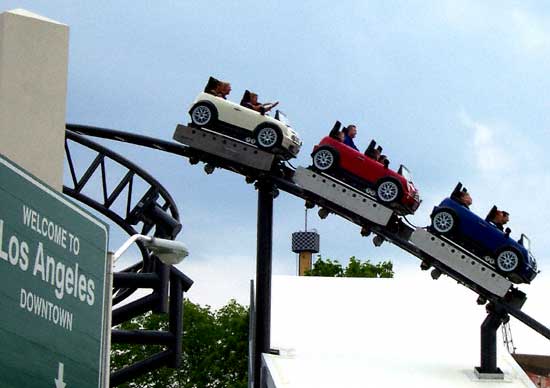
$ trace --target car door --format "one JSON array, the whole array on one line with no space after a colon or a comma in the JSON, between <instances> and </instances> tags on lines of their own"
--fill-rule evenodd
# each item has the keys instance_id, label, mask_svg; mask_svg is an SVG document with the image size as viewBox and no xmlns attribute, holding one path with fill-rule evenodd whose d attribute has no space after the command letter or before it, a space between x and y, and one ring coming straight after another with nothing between
<instances>
[{"instance_id":1,"label":"car door","mask_svg":"<svg viewBox=\"0 0 550 388\"><path fill-rule=\"evenodd\" d=\"M361 172L363 169L363 164L366 157L352 148L342 143L338 143L338 149L340 156L340 166L349 173L350 173L360 178L364 178Z\"/></svg>"},{"instance_id":2,"label":"car door","mask_svg":"<svg viewBox=\"0 0 550 388\"><path fill-rule=\"evenodd\" d=\"M220 112L220 120L232 125L251 131L255 129L262 121L262 115L255 111L244 107L238 104L231 101L225 100L223 106L223 118Z\"/></svg>"},{"instance_id":3,"label":"car door","mask_svg":"<svg viewBox=\"0 0 550 388\"><path fill-rule=\"evenodd\" d=\"M486 255L492 253L492 247L499 238L499 234L503 234L498 229L469 210L468 214L465 218L466 223L463 227L471 245L470 249L474 250L477 255Z\"/></svg>"}]
</instances>

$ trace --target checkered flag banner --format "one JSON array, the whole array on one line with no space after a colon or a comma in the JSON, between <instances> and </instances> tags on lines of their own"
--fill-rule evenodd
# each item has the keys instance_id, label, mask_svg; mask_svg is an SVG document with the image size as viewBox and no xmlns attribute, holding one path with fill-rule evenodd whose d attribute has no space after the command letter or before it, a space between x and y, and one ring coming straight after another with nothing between
<instances>
[{"instance_id":1,"label":"checkered flag banner","mask_svg":"<svg viewBox=\"0 0 550 388\"><path fill-rule=\"evenodd\" d=\"M307 252L318 253L320 249L320 235L315 232L296 232L292 234L292 251L296 253Z\"/></svg>"}]
</instances>

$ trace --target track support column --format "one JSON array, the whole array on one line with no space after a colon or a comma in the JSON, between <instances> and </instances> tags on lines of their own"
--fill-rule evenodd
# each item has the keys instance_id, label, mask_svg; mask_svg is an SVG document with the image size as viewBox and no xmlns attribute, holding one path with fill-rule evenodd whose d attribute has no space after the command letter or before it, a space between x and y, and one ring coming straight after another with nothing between
<instances>
[{"instance_id":1,"label":"track support column","mask_svg":"<svg viewBox=\"0 0 550 388\"><path fill-rule=\"evenodd\" d=\"M271 300L272 251L273 219L273 201L275 188L271 180L267 178L259 179L256 185L258 192L257 237L256 295L255 302L256 311L253 344L253 374L254 388L260 388L261 381L262 353L267 353L270 349Z\"/></svg>"},{"instance_id":2,"label":"track support column","mask_svg":"<svg viewBox=\"0 0 550 388\"><path fill-rule=\"evenodd\" d=\"M504 374L497 366L497 331L501 324L509 319L508 314L500 307L491 302L487 307L488 314L481 326L481 365L475 368L476 375L481 379L498 380L504 378Z\"/></svg>"}]
</instances>

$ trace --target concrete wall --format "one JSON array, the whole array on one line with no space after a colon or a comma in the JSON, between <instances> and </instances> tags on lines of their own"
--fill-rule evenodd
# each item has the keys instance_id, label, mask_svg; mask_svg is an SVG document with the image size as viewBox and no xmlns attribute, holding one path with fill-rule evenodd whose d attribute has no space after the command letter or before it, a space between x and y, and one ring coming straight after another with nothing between
<instances>
[{"instance_id":1,"label":"concrete wall","mask_svg":"<svg viewBox=\"0 0 550 388\"><path fill-rule=\"evenodd\" d=\"M0 152L54 188L61 190L63 177L64 133L66 106L69 28L65 25L24 10L13 10L0 14Z\"/></svg>"}]
</instances>

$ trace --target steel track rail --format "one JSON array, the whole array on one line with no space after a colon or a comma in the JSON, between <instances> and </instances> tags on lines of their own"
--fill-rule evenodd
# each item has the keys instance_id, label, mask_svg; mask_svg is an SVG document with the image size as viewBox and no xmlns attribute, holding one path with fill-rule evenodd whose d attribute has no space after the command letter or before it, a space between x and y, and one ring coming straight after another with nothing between
<instances>
[{"instance_id":1,"label":"steel track rail","mask_svg":"<svg viewBox=\"0 0 550 388\"><path fill-rule=\"evenodd\" d=\"M550 329L523 312L516 306L525 302L525 294L513 287L504 298L499 298L473 283L459 273L442 264L434 257L429 256L402 236L410 228L398 220L389 227L384 227L372 223L343 208L331 203L325 199L300 187L291 180L295 170L282 164L276 165L270 173L261 172L254 169L240 165L224 158L216 157L177 143L110 129L73 124L67 124L67 128L83 135L113 140L147 147L190 158L196 158L202 162L211 164L218 168L224 169L235 172L249 178L250 182L263 177L267 177L271 179L278 189L316 205L323 207L355 224L368 227L376 234L419 259L425 261L442 272L487 300L499 306L521 322L546 338L550 340Z\"/></svg>"}]
</instances>

